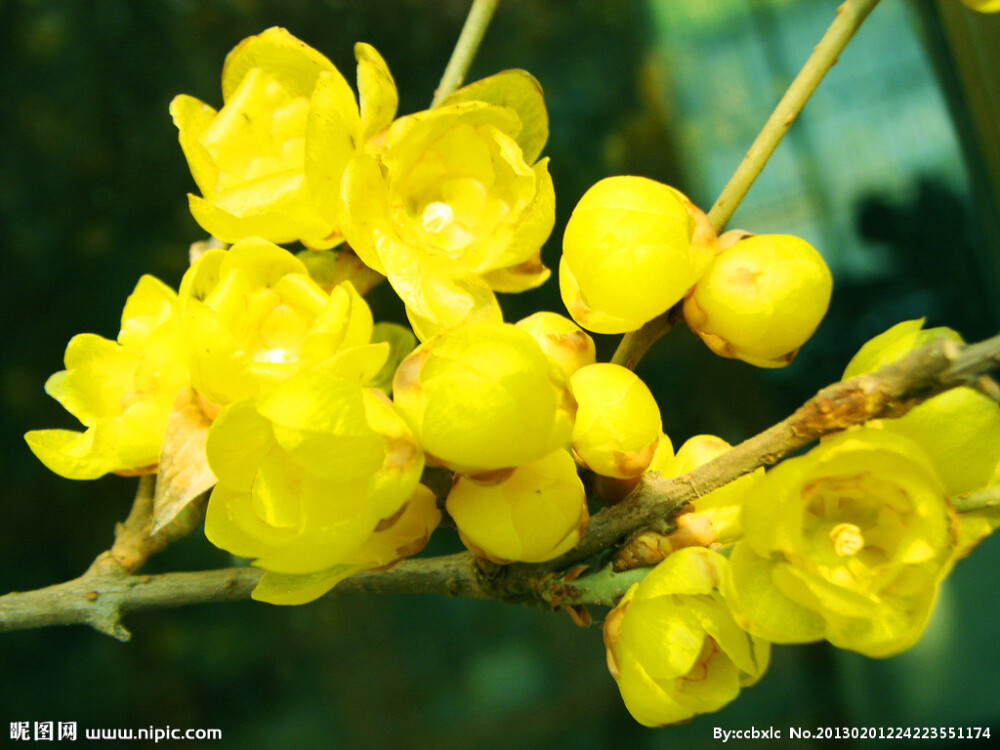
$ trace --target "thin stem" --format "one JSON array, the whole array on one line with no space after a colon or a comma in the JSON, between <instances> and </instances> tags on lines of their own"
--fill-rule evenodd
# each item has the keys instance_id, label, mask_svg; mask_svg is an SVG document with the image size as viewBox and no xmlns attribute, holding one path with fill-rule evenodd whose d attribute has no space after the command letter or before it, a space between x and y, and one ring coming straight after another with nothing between
<instances>
[{"instance_id":1,"label":"thin stem","mask_svg":"<svg viewBox=\"0 0 1000 750\"><path fill-rule=\"evenodd\" d=\"M838 7L835 18L775 108L750 148L708 213L708 219L716 232L721 232L729 221L789 128L862 23L879 0L846 0ZM612 361L633 368L654 342L669 330L658 317L648 322L639 330L626 334L620 343Z\"/></svg>"},{"instance_id":2,"label":"thin stem","mask_svg":"<svg viewBox=\"0 0 1000 750\"><path fill-rule=\"evenodd\" d=\"M474 0L469 13L431 104L432 108L438 106L442 100L455 91L462 83L475 55L496 8L498 0Z\"/></svg>"},{"instance_id":3,"label":"thin stem","mask_svg":"<svg viewBox=\"0 0 1000 750\"><path fill-rule=\"evenodd\" d=\"M609 604L645 572L639 570L619 574L604 566L608 550L633 531L670 518L688 502L761 466L769 465L819 437L877 418L900 415L913 405L951 387L974 384L981 375L1000 366L1000 335L977 344L964 346L951 341L936 341L877 371L828 386L783 421L683 476L668 480L655 473L646 476L629 498L594 515L580 543L566 555L545 563L500 566L476 559L470 552L446 557L404 560L388 571L361 572L338 584L333 593L431 593L508 602L572 607L583 604ZM87 624L122 641L130 636L120 620L128 612L193 604L247 599L260 577L260 570L243 568L149 576L130 574L110 552L102 553L80 578L35 591L9 593L0 597L0 632L62 624ZM600 558L604 560L595 574L574 575ZM991 508L990 496L964 500L966 508L979 503Z\"/></svg>"}]
</instances>

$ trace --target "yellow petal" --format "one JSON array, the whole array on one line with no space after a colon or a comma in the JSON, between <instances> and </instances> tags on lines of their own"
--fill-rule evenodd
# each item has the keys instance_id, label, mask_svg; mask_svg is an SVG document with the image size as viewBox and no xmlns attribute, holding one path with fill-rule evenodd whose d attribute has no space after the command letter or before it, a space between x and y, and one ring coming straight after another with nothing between
<instances>
[{"instance_id":1,"label":"yellow petal","mask_svg":"<svg viewBox=\"0 0 1000 750\"><path fill-rule=\"evenodd\" d=\"M515 137L529 165L538 158L548 138L548 117L541 86L535 78L524 70L515 69L501 72L463 87L442 100L441 107L468 101L480 101L507 107L515 111L522 127Z\"/></svg>"},{"instance_id":2,"label":"yellow petal","mask_svg":"<svg viewBox=\"0 0 1000 750\"><path fill-rule=\"evenodd\" d=\"M252 599L278 605L296 605L303 604L316 600L330 591L341 581L362 569L362 566L352 565L339 565L315 573L294 575L265 571L263 575L251 594Z\"/></svg>"},{"instance_id":3,"label":"yellow petal","mask_svg":"<svg viewBox=\"0 0 1000 750\"><path fill-rule=\"evenodd\" d=\"M373 46L358 42L355 46L355 54L358 64L357 74L360 100L361 122L359 148L369 139L387 127L394 118L398 105L398 96L395 83L384 60Z\"/></svg>"},{"instance_id":4,"label":"yellow petal","mask_svg":"<svg viewBox=\"0 0 1000 750\"><path fill-rule=\"evenodd\" d=\"M264 70L294 96L309 96L319 74L323 72L336 72L336 69L326 57L282 28L272 27L258 35L245 38L228 54L223 67L222 80L223 100L228 102L248 72L255 67Z\"/></svg>"},{"instance_id":5,"label":"yellow petal","mask_svg":"<svg viewBox=\"0 0 1000 750\"><path fill-rule=\"evenodd\" d=\"M218 180L219 170L209 152L201 142L201 136L217 114L215 109L195 98L187 95L179 95L172 100L169 109L172 119L179 132L179 140L193 178L203 195L213 195Z\"/></svg>"}]
</instances>

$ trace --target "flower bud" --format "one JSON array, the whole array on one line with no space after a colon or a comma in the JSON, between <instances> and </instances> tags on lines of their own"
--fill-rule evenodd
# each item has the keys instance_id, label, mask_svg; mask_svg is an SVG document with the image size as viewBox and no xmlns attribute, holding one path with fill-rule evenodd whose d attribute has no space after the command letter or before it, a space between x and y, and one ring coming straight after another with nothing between
<instances>
[{"instance_id":1,"label":"flower bud","mask_svg":"<svg viewBox=\"0 0 1000 750\"><path fill-rule=\"evenodd\" d=\"M393 399L400 414L409 423L426 453L450 469L471 473L521 466L546 455L569 442L573 406L558 374L531 335L509 323L468 324L439 335L416 349L401 362L393 382Z\"/></svg>"},{"instance_id":2,"label":"flower bud","mask_svg":"<svg viewBox=\"0 0 1000 750\"><path fill-rule=\"evenodd\" d=\"M596 359L596 351L593 339L570 320L558 314L549 312L537 312L514 324L533 336L552 363L556 365L567 379L580 367L595 363Z\"/></svg>"},{"instance_id":3,"label":"flower bud","mask_svg":"<svg viewBox=\"0 0 1000 750\"><path fill-rule=\"evenodd\" d=\"M635 330L676 304L705 272L715 252L716 237L704 214L681 193L669 186L642 177L618 176L601 180L586 192L575 208L565 230L559 276L562 299L573 319L585 329L599 333L622 333Z\"/></svg>"},{"instance_id":4,"label":"flower bud","mask_svg":"<svg viewBox=\"0 0 1000 750\"><path fill-rule=\"evenodd\" d=\"M560 449L539 460L520 466L499 482L482 481L462 475L458 476L446 502L446 509L454 520L464 543L477 554L500 563L514 562L540 562L555 558L572 548L580 538L588 519L585 491L569 452Z\"/></svg>"},{"instance_id":5,"label":"flower bud","mask_svg":"<svg viewBox=\"0 0 1000 750\"><path fill-rule=\"evenodd\" d=\"M775 642L788 643L828 639L833 645L874 657L887 657L908 648L918 639L925 626L954 545L952 520L941 484L929 460L914 442L882 430L864 428L834 436L804 455L787 460L769 471L745 496L742 513L743 536L730 555L731 584L725 590L738 622L752 633Z\"/></svg>"},{"instance_id":6,"label":"flower bud","mask_svg":"<svg viewBox=\"0 0 1000 750\"><path fill-rule=\"evenodd\" d=\"M605 621L604 636L610 671L616 680L627 709L638 722L647 726L660 726L685 721L699 714L717 711L737 697L742 687L756 683L768 667L770 644L747 633L737 625L719 589L726 574L727 559L701 547L688 547L671 554L642 581L633 585Z\"/></svg>"},{"instance_id":7,"label":"flower bud","mask_svg":"<svg viewBox=\"0 0 1000 750\"><path fill-rule=\"evenodd\" d=\"M675 519L679 531L691 537L707 523L707 530L698 534L699 543L710 543L727 544L737 540L742 533L739 519L742 502L745 495L764 474L764 469L759 469L695 499L689 504L688 511ZM697 435L686 441L672 458L668 456L661 458L658 450L647 471L656 471L666 478L682 476L731 450L732 446L721 438L711 435Z\"/></svg>"},{"instance_id":8,"label":"flower bud","mask_svg":"<svg viewBox=\"0 0 1000 750\"><path fill-rule=\"evenodd\" d=\"M685 300L684 315L689 326L717 355L739 359L760 367L781 367L790 363L798 350L813 333L825 314L830 300L832 285L830 272L819 253L802 239L786 235L757 235L739 241L719 254Z\"/></svg>"},{"instance_id":9,"label":"flower bud","mask_svg":"<svg viewBox=\"0 0 1000 750\"><path fill-rule=\"evenodd\" d=\"M253 599L273 604L292 605L307 603L324 595L344 579L362 570L390 568L401 559L421 551L442 517L433 492L423 485L418 485L411 498L396 515L380 523L376 530L360 548L346 557L343 563L315 573L301 574L290 574L265 571L251 595Z\"/></svg>"},{"instance_id":10,"label":"flower bud","mask_svg":"<svg viewBox=\"0 0 1000 750\"><path fill-rule=\"evenodd\" d=\"M35 430L24 435L29 447L48 469L69 479L93 479L108 473L138 474L156 472L167 422L177 393L188 382L175 292L152 276L142 276L124 307L117 342L92 334L78 334L71 339L65 351L65 369L50 376L44 388L87 428L85 432L57 429Z\"/></svg>"},{"instance_id":11,"label":"flower bud","mask_svg":"<svg viewBox=\"0 0 1000 750\"><path fill-rule=\"evenodd\" d=\"M570 378L570 389L577 403L577 411L571 439L572 448L580 464L603 476L625 478L638 476L650 463L662 432L661 416L656 402L648 388L631 370L615 364L597 363L580 368Z\"/></svg>"},{"instance_id":12,"label":"flower bud","mask_svg":"<svg viewBox=\"0 0 1000 750\"><path fill-rule=\"evenodd\" d=\"M1000 12L1000 0L962 0L963 3L973 10L984 13L991 13Z\"/></svg>"}]
</instances>

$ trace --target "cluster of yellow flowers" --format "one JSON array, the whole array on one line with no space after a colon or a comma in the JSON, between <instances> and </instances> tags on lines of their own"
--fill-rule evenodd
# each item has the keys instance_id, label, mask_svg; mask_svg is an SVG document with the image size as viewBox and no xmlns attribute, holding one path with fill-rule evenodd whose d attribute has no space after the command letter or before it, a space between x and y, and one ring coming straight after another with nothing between
<instances>
[{"instance_id":1,"label":"cluster of yellow flowers","mask_svg":"<svg viewBox=\"0 0 1000 750\"><path fill-rule=\"evenodd\" d=\"M694 436L674 452L654 396L634 371L596 359L592 333L623 333L674 309L715 353L765 367L787 365L826 314L831 276L819 253L795 236L716 233L703 213L676 189L641 177L612 177L595 184L578 203L565 232L558 281L571 319L546 311L506 324L494 293L528 290L548 279L539 254L554 225L554 192L542 152L549 128L540 86L524 71L506 71L460 89L432 109L396 119L397 93L389 69L372 46L356 45L358 97L327 58L277 27L240 43L225 60L222 110L181 95L170 106L200 196L190 195L191 212L204 229L231 247L206 251L191 264L176 293L152 277L143 277L125 306L117 342L86 333L72 338L60 371L45 386L87 430L38 430L25 436L32 450L54 472L75 479L156 472L167 423L183 394L192 395L210 425L203 451L215 479L204 526L209 541L265 570L253 597L281 605L310 602L356 571L383 568L422 549L446 510L468 549L497 563L550 561L572 548L584 533L590 514L581 468L628 490L649 472L679 477L731 448L713 435ZM771 644L821 639L877 657L911 646L925 625L939 583L952 564L995 525L989 516L956 516L947 497L1000 482L1000 407L966 388L930 400L903 417L844 433L764 474L762 469L691 503L669 536L650 532L644 539L663 561L626 595L604 624L609 664L631 713L646 725L670 723L719 708L764 674ZM395 324L377 323L345 271L336 285L311 272L314 257L346 241L369 270L385 276L404 303L415 336ZM873 370L930 338L955 334L908 322L863 347L844 376ZM452 487L441 499L421 483L426 466L451 471ZM277 245L296 241L310 248L298 256Z\"/></svg>"}]
</instances>

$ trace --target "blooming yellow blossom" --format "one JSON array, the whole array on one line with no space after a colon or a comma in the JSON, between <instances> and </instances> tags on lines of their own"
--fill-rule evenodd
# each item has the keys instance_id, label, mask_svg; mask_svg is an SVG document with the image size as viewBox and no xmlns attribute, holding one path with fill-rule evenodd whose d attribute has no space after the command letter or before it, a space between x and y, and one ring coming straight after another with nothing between
<instances>
[{"instance_id":1,"label":"blooming yellow blossom","mask_svg":"<svg viewBox=\"0 0 1000 750\"><path fill-rule=\"evenodd\" d=\"M373 325L370 309L348 281L327 293L309 277L304 264L291 253L260 238L247 238L226 250L214 249L203 254L190 268L182 280L179 294L191 369L191 383L206 401L219 406L261 394L291 375L337 356L342 366L341 374L364 384L378 373L389 354L389 344L371 344Z\"/></svg>"},{"instance_id":2,"label":"blooming yellow blossom","mask_svg":"<svg viewBox=\"0 0 1000 750\"><path fill-rule=\"evenodd\" d=\"M700 547L688 547L672 553L641 582L633 585L605 621L604 634L610 672L615 678L627 709L637 721L647 726L660 726L685 721L699 714L716 711L735 699L742 688L757 682L769 666L770 646L766 641L748 634L737 625L720 591L726 572L727 560L719 554Z\"/></svg>"},{"instance_id":3,"label":"blooming yellow blossom","mask_svg":"<svg viewBox=\"0 0 1000 750\"><path fill-rule=\"evenodd\" d=\"M571 438L573 452L582 465L603 476L625 478L639 476L649 464L657 447L662 428L660 412L652 393L635 373L619 365L608 363L596 363L577 369L570 378L570 388L578 407Z\"/></svg>"},{"instance_id":4,"label":"blooming yellow blossom","mask_svg":"<svg viewBox=\"0 0 1000 750\"><path fill-rule=\"evenodd\" d=\"M65 353L65 369L51 376L45 386L47 393L56 399L88 429L84 432L56 429L30 431L24 436L31 450L53 472L70 479L92 479L110 472L129 474L148 473L156 470L168 417L178 392L187 382L178 318L177 294L153 276L143 276L125 305L117 342L92 334L80 334L71 339Z\"/></svg>"},{"instance_id":5,"label":"blooming yellow blossom","mask_svg":"<svg viewBox=\"0 0 1000 750\"><path fill-rule=\"evenodd\" d=\"M348 83L327 58L279 27L241 41L226 58L222 78L223 108L218 111L191 96L177 96L169 110L180 132L180 143L202 196L189 195L190 208L195 219L209 233L229 243L255 235L280 244L298 240L314 248L328 248L341 241L336 214L336 197L344 167L353 152L392 121L397 105L397 92L388 68L374 48L360 42L355 48L361 109Z\"/></svg>"},{"instance_id":6,"label":"blooming yellow blossom","mask_svg":"<svg viewBox=\"0 0 1000 750\"><path fill-rule=\"evenodd\" d=\"M393 382L393 399L400 414L407 420L429 458L457 471L476 473L519 466L541 458L569 442L573 406L560 376L531 335L511 324L479 323L463 325L436 337L418 347L400 363Z\"/></svg>"},{"instance_id":7,"label":"blooming yellow blossom","mask_svg":"<svg viewBox=\"0 0 1000 750\"><path fill-rule=\"evenodd\" d=\"M684 302L684 317L690 328L718 355L740 359L760 367L781 367L790 363L800 347L809 339L826 313L832 290L830 271L819 253L805 241L789 235L756 235L741 240L720 252Z\"/></svg>"},{"instance_id":8,"label":"blooming yellow blossom","mask_svg":"<svg viewBox=\"0 0 1000 750\"><path fill-rule=\"evenodd\" d=\"M962 2L970 8L977 11L985 13L991 13L1000 12L1000 0L962 0Z\"/></svg>"},{"instance_id":9,"label":"blooming yellow blossom","mask_svg":"<svg viewBox=\"0 0 1000 750\"><path fill-rule=\"evenodd\" d=\"M291 377L260 398L240 401L222 410L209 432L207 450L209 462L218 482L209 500L204 531L212 543L238 556L255 558L254 565L279 574L318 574L338 565L366 563L361 548L379 528L389 524L415 492L425 462L413 435L383 395L340 375L336 361L332 361Z\"/></svg>"},{"instance_id":10,"label":"blooming yellow blossom","mask_svg":"<svg viewBox=\"0 0 1000 750\"><path fill-rule=\"evenodd\" d=\"M254 599L274 604L295 605L313 601L328 592L342 580L362 570L371 569L387 569L403 558L417 553L423 548L442 517L433 492L423 485L418 485L413 495L400 512L379 525L376 530L360 548L346 557L343 563L315 573L293 574L265 571L251 595Z\"/></svg>"},{"instance_id":11,"label":"blooming yellow blossom","mask_svg":"<svg viewBox=\"0 0 1000 750\"><path fill-rule=\"evenodd\" d=\"M540 261L540 250L554 224L554 195L546 159L536 162L547 137L547 116L539 83L524 71L506 71L459 90L433 109L401 118L347 164L342 183L341 223L345 236L360 258L371 268L385 275L405 304L411 324L420 340L464 322L499 322L502 317L493 291L518 292L540 285L550 274Z\"/></svg>"},{"instance_id":12,"label":"blooming yellow blossom","mask_svg":"<svg viewBox=\"0 0 1000 750\"><path fill-rule=\"evenodd\" d=\"M716 251L716 236L705 215L684 195L672 187L642 177L618 176L601 180L587 191L576 206L565 230L559 276L562 299L573 319L585 329L600 333L622 333L635 330L676 304L704 273Z\"/></svg>"},{"instance_id":13,"label":"blooming yellow blossom","mask_svg":"<svg viewBox=\"0 0 1000 750\"><path fill-rule=\"evenodd\" d=\"M918 639L927 622L940 581L953 550L954 534L951 513L933 466L916 443L886 431L864 428L838 435L802 456L787 460L767 473L745 496L742 514L743 537L730 556L731 584L725 591L739 623L751 632L772 641L786 643L827 639L836 646L874 657L887 657L908 648Z\"/></svg>"},{"instance_id":14,"label":"blooming yellow blossom","mask_svg":"<svg viewBox=\"0 0 1000 750\"><path fill-rule=\"evenodd\" d=\"M481 480L459 475L447 499L446 508L454 521L464 543L477 554L501 563L512 562L539 562L555 558L573 547L579 539L589 518L584 487L577 474L576 466L568 451L560 449L536 461L520 466L498 481L494 479Z\"/></svg>"},{"instance_id":15,"label":"blooming yellow blossom","mask_svg":"<svg viewBox=\"0 0 1000 750\"><path fill-rule=\"evenodd\" d=\"M900 418L878 420L868 424L905 436L919 444L935 466L949 496L979 489L988 485L1000 465L1000 404L967 386L946 391L914 407ZM961 337L950 328L922 329L923 320L911 320L899 323L863 345L844 371L844 379L873 371L900 358L913 349L939 339L961 342Z\"/></svg>"}]
</instances>

